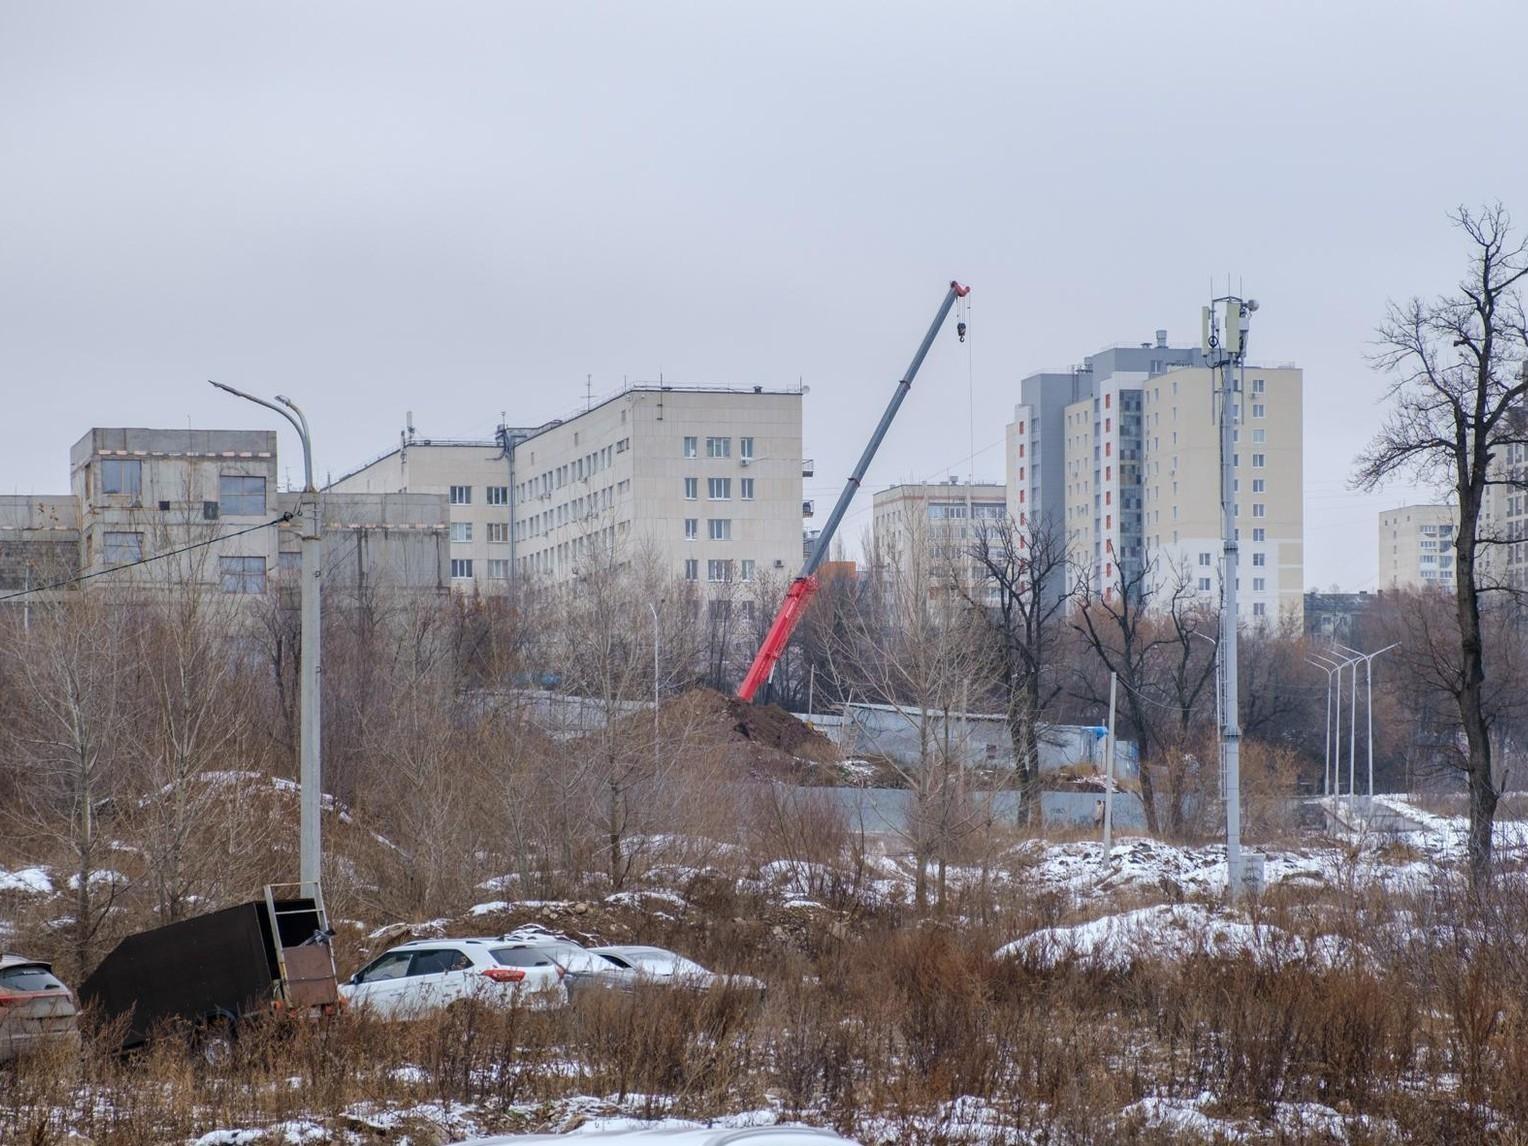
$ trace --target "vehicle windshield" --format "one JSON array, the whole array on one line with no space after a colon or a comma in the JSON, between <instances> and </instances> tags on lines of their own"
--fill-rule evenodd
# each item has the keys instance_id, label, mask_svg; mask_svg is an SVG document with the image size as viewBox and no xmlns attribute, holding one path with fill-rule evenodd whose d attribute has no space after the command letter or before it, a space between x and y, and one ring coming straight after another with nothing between
<instances>
[{"instance_id":1,"label":"vehicle windshield","mask_svg":"<svg viewBox=\"0 0 1528 1146\"><path fill-rule=\"evenodd\" d=\"M52 975L46 966L34 964L15 966L0 971L0 990L15 992L35 992L51 990L65 990L64 984Z\"/></svg>"}]
</instances>

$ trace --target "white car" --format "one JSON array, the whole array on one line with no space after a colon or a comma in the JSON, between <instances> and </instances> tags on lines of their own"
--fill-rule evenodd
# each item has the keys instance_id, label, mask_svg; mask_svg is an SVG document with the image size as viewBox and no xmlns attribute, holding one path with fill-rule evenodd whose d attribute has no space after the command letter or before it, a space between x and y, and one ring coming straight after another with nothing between
<instances>
[{"instance_id":1,"label":"white car","mask_svg":"<svg viewBox=\"0 0 1528 1146\"><path fill-rule=\"evenodd\" d=\"M447 1007L456 1001L472 999L493 1004L542 1007L563 1006L569 997L562 981L566 970L545 944L502 938L469 938L465 939L415 940L392 948L357 972L339 988L344 1002L351 1007L362 1007L384 1019L413 1019Z\"/></svg>"},{"instance_id":2,"label":"white car","mask_svg":"<svg viewBox=\"0 0 1528 1146\"><path fill-rule=\"evenodd\" d=\"M671 950L653 946L606 946L586 949L590 960L570 970L570 986L577 990L595 986L628 990L639 984L670 985L705 991L718 983L762 994L766 986L761 980L747 975L725 975L714 972Z\"/></svg>"}]
</instances>

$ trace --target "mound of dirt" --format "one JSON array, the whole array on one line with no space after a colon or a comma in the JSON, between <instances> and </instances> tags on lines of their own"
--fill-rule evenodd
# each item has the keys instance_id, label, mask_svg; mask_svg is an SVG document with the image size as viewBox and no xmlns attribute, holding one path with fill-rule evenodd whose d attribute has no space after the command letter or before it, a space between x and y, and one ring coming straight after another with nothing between
<instances>
[{"instance_id":1,"label":"mound of dirt","mask_svg":"<svg viewBox=\"0 0 1528 1146\"><path fill-rule=\"evenodd\" d=\"M694 688L663 704L660 719L673 739L716 747L738 747L757 771L772 773L798 766L801 761L817 765L837 764L841 755L830 739L778 706L748 704L708 688Z\"/></svg>"}]
</instances>

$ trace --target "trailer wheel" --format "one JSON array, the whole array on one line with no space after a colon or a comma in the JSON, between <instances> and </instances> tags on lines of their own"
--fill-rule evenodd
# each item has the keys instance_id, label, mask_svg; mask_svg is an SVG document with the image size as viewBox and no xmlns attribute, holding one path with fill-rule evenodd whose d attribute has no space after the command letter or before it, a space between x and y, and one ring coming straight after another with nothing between
<instances>
[{"instance_id":1,"label":"trailer wheel","mask_svg":"<svg viewBox=\"0 0 1528 1146\"><path fill-rule=\"evenodd\" d=\"M226 1069L232 1062L235 1050L236 1030L233 1020L225 1015L215 1015L205 1018L198 1026L194 1034L193 1048L196 1055L207 1067L216 1070Z\"/></svg>"}]
</instances>

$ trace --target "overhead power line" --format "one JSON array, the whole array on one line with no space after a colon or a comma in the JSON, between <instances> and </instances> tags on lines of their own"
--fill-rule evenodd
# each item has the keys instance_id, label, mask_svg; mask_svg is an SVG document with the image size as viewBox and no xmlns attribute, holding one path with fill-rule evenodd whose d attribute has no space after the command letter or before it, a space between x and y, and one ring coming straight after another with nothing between
<instances>
[{"instance_id":1,"label":"overhead power line","mask_svg":"<svg viewBox=\"0 0 1528 1146\"><path fill-rule=\"evenodd\" d=\"M63 588L95 578L112 574L192 551L291 521L294 517L294 513L286 512L273 520L174 549L126 563L0 596L0 603L33 594Z\"/></svg>"}]
</instances>

